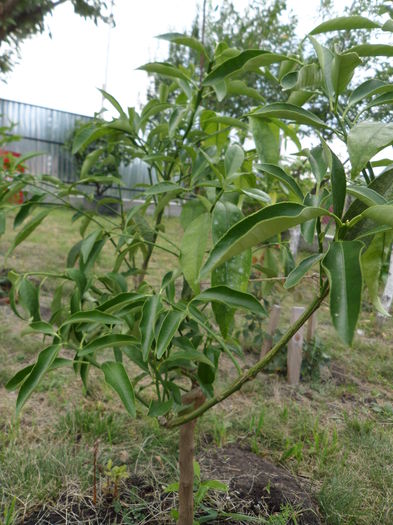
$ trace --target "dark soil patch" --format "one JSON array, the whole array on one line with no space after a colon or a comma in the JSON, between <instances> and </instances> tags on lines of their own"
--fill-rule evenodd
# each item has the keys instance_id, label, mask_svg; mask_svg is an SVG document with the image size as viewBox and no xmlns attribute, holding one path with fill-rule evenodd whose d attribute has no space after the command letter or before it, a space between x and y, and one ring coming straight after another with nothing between
<instances>
[{"instance_id":1,"label":"dark soil patch","mask_svg":"<svg viewBox=\"0 0 393 525\"><path fill-rule=\"evenodd\" d=\"M281 467L276 466L248 450L242 449L235 446L229 446L221 449L214 449L199 458L202 473L205 479L217 479L226 483L229 488L228 496L233 508L232 512L242 512L248 514L267 516L279 512L287 503L300 512L295 521L299 525L320 525L319 514L315 503L310 496L310 489Z\"/></svg>"},{"instance_id":2,"label":"dark soil patch","mask_svg":"<svg viewBox=\"0 0 393 525\"><path fill-rule=\"evenodd\" d=\"M239 525L247 522L237 518L231 518L228 513L239 513L249 516L268 517L279 512L288 504L297 511L296 518L296 525L321 525L316 505L310 495L310 490L297 479L282 468L274 465L249 451L235 446L229 446L221 449L215 448L201 455L198 459L201 469L203 480L216 479L225 482L229 489L227 493L217 492L210 494L205 507L217 512L216 517L204 522L214 525L228 524ZM112 525L116 524L161 525L173 523L169 509L176 507L175 495L164 493L162 485L156 486L144 477L132 475L121 490L118 500L114 502L110 496L101 494L98 503L94 506L91 498L67 491L55 504L39 508L17 525ZM206 515L206 509L202 514Z\"/></svg>"}]
</instances>

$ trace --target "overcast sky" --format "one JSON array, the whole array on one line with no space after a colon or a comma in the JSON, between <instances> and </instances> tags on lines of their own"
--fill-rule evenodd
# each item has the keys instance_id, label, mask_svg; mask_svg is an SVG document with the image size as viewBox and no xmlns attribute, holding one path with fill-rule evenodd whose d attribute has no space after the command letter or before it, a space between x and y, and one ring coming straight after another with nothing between
<instances>
[{"instance_id":1,"label":"overcast sky","mask_svg":"<svg viewBox=\"0 0 393 525\"><path fill-rule=\"evenodd\" d=\"M101 96L97 89L104 84L108 43L109 39L109 51L107 91L117 98L125 107L137 105L143 101L148 82L146 73L135 68L149 61L166 59L167 44L154 38L158 34L173 31L183 32L189 29L201 0L115 0L114 15L117 27L110 29L104 24L95 26L93 22L87 22L74 14L72 7L68 2L56 8L52 16L47 17L46 22L52 38L47 33L31 38L22 45L20 62L8 77L6 84L0 83L0 97L92 116L101 106ZM301 30L305 35L318 21L319 0L307 0L307 16L305 16L303 1L289 0L289 4L299 16ZM239 7L247 5L247 0L235 0ZM213 0L213 5L220 4L222 0Z\"/></svg>"}]
</instances>

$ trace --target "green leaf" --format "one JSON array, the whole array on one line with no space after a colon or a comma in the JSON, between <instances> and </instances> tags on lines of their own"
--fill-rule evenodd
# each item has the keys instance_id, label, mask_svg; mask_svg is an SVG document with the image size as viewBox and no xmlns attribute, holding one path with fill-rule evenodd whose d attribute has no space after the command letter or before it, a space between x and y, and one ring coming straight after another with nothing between
<instances>
[{"instance_id":1,"label":"green leaf","mask_svg":"<svg viewBox=\"0 0 393 525\"><path fill-rule=\"evenodd\" d=\"M78 351L78 356L85 356L104 348L118 347L135 344L138 340L134 337L129 335L121 334L109 334L92 340Z\"/></svg>"},{"instance_id":2,"label":"green leaf","mask_svg":"<svg viewBox=\"0 0 393 525\"><path fill-rule=\"evenodd\" d=\"M225 116L214 116L216 117L211 117L205 120L204 124L207 125L213 123L222 124L226 126L231 127L242 129L246 131L248 130L248 127L246 123L236 118Z\"/></svg>"},{"instance_id":3,"label":"green leaf","mask_svg":"<svg viewBox=\"0 0 393 525\"><path fill-rule=\"evenodd\" d=\"M300 187L297 183L295 179L288 175L283 169L278 166L271 164L257 164L257 170L266 173L275 178L279 180L287 186L302 203L304 196Z\"/></svg>"},{"instance_id":4,"label":"green leaf","mask_svg":"<svg viewBox=\"0 0 393 525\"><path fill-rule=\"evenodd\" d=\"M269 65L275 62L279 62L288 59L288 56L276 54L264 50L250 49L239 53L233 57L226 60L219 65L210 73L206 77L202 83L206 86L212 86L216 85L224 80L229 76L245 67L247 65L253 69ZM253 61L253 59L257 59L257 61Z\"/></svg>"},{"instance_id":5,"label":"green leaf","mask_svg":"<svg viewBox=\"0 0 393 525\"><path fill-rule=\"evenodd\" d=\"M190 83L191 79L183 71L176 67L170 64L158 62L152 62L154 63L149 63L139 67L138 69L145 71L149 73L157 74L161 76L180 79Z\"/></svg>"},{"instance_id":6,"label":"green leaf","mask_svg":"<svg viewBox=\"0 0 393 525\"><path fill-rule=\"evenodd\" d=\"M368 206L372 206L378 204L386 204L386 199L381 195L369 187L363 186L347 186L347 192L355 197L361 201Z\"/></svg>"},{"instance_id":7,"label":"green leaf","mask_svg":"<svg viewBox=\"0 0 393 525\"><path fill-rule=\"evenodd\" d=\"M233 144L228 147L225 154L224 165L225 169L226 177L229 177L240 170L244 160L244 152L242 148L237 144Z\"/></svg>"},{"instance_id":8,"label":"green leaf","mask_svg":"<svg viewBox=\"0 0 393 525\"><path fill-rule=\"evenodd\" d=\"M369 79L353 90L349 98L348 103L349 107L359 102L365 98L373 95L382 93L393 90L393 85L378 79Z\"/></svg>"},{"instance_id":9,"label":"green leaf","mask_svg":"<svg viewBox=\"0 0 393 525\"><path fill-rule=\"evenodd\" d=\"M118 394L123 404L127 411L132 417L136 417L135 397L133 388L123 364L119 362L107 361L101 364L102 371L103 371L106 383Z\"/></svg>"},{"instance_id":10,"label":"green leaf","mask_svg":"<svg viewBox=\"0 0 393 525\"><path fill-rule=\"evenodd\" d=\"M39 356L30 373L20 388L16 404L16 413L19 414L21 409L31 395L34 390L38 385L46 372L48 371L59 352L61 347L59 344L49 346L40 352Z\"/></svg>"},{"instance_id":11,"label":"green leaf","mask_svg":"<svg viewBox=\"0 0 393 525\"><path fill-rule=\"evenodd\" d=\"M89 311L82 311L74 313L73 315L62 324L62 327L70 324L87 323L114 324L122 323L122 320L117 317L104 313L98 310L91 310Z\"/></svg>"},{"instance_id":12,"label":"green leaf","mask_svg":"<svg viewBox=\"0 0 393 525\"><path fill-rule=\"evenodd\" d=\"M230 259L218 267L211 273L211 286L226 285L233 289L246 292L248 287L248 282L251 270L251 250L247 250L242 253ZM212 234L213 242L216 243L229 229L234 224L243 218L243 214L239 208L230 202L220 202L219 200L214 208L212 216ZM234 309L228 307L221 303L213 302L212 307L216 321L224 338L226 338L229 330L233 322L234 314Z\"/></svg>"},{"instance_id":13,"label":"green leaf","mask_svg":"<svg viewBox=\"0 0 393 525\"><path fill-rule=\"evenodd\" d=\"M349 154L352 167L352 178L356 177L366 166L368 161L374 157L377 153L393 142L393 124L387 124L382 122L364 121L355 125L350 131L348 135L347 144Z\"/></svg>"},{"instance_id":14,"label":"green leaf","mask_svg":"<svg viewBox=\"0 0 393 525\"><path fill-rule=\"evenodd\" d=\"M141 335L142 353L144 361L147 362L152 343L154 339L154 331L157 315L159 309L160 301L160 295L154 295L149 297L144 304L142 311L142 316L139 327Z\"/></svg>"},{"instance_id":15,"label":"green leaf","mask_svg":"<svg viewBox=\"0 0 393 525\"><path fill-rule=\"evenodd\" d=\"M19 298L19 301L24 308L28 314L30 319L33 319L33 321L40 321L39 293L39 288L34 285L29 279L22 277L18 284L17 290Z\"/></svg>"},{"instance_id":16,"label":"green leaf","mask_svg":"<svg viewBox=\"0 0 393 525\"><path fill-rule=\"evenodd\" d=\"M172 32L174 33L169 33L158 35L156 38L168 41L177 45L181 45L187 47L196 51L202 54L207 58L208 58L207 52L203 44L193 37L188 36L180 33Z\"/></svg>"},{"instance_id":17,"label":"green leaf","mask_svg":"<svg viewBox=\"0 0 393 525\"><path fill-rule=\"evenodd\" d=\"M210 214L204 213L191 222L185 231L181 244L180 267L188 283L195 293L199 292L199 286L198 279L199 271L202 265L204 255L206 248L209 235L210 225Z\"/></svg>"},{"instance_id":18,"label":"green leaf","mask_svg":"<svg viewBox=\"0 0 393 525\"><path fill-rule=\"evenodd\" d=\"M366 251L362 253L361 260L362 274L369 293L370 300L377 311L386 316L390 317L389 313L384 308L380 300L379 293L379 287L384 251L384 233L381 233L374 236Z\"/></svg>"},{"instance_id":19,"label":"green leaf","mask_svg":"<svg viewBox=\"0 0 393 525\"><path fill-rule=\"evenodd\" d=\"M318 117L311 112L302 108L296 106L292 104L278 102L263 106L255 110L247 115L248 117L252 117L268 119L275 118L283 119L310 126L319 128L320 127L328 128L328 126Z\"/></svg>"},{"instance_id":20,"label":"green leaf","mask_svg":"<svg viewBox=\"0 0 393 525\"><path fill-rule=\"evenodd\" d=\"M311 169L318 183L320 184L324 178L327 172L328 164L325 154L325 149L320 145L319 145L306 152L308 159L310 163Z\"/></svg>"},{"instance_id":21,"label":"green leaf","mask_svg":"<svg viewBox=\"0 0 393 525\"><path fill-rule=\"evenodd\" d=\"M220 302L228 307L237 309L238 308L244 309L259 315L265 315L266 311L261 304L253 295L235 290L227 286L220 285L212 287L197 295L192 302L196 301L201 302Z\"/></svg>"},{"instance_id":22,"label":"green leaf","mask_svg":"<svg viewBox=\"0 0 393 525\"><path fill-rule=\"evenodd\" d=\"M361 214L362 218L367 218L372 220L379 224L387 225L393 228L393 204L384 204L382 205L375 205L368 208Z\"/></svg>"},{"instance_id":23,"label":"green leaf","mask_svg":"<svg viewBox=\"0 0 393 525\"><path fill-rule=\"evenodd\" d=\"M136 305L141 304L141 302L145 301L146 297L145 295L134 292L123 292L116 295L110 299L106 301L97 307L97 311L98 310L106 312L111 312L118 311L124 308L128 307L132 307ZM129 308L130 311L133 308Z\"/></svg>"},{"instance_id":24,"label":"green leaf","mask_svg":"<svg viewBox=\"0 0 393 525\"><path fill-rule=\"evenodd\" d=\"M170 356L164 361L160 365L160 369L171 363L175 363L179 362L184 361L190 362L191 361L204 363L214 368L214 365L203 353L196 349L190 346L185 349L171 352Z\"/></svg>"},{"instance_id":25,"label":"green leaf","mask_svg":"<svg viewBox=\"0 0 393 525\"><path fill-rule=\"evenodd\" d=\"M183 229L186 230L193 220L202 214L206 213L206 209L202 202L196 199L186 201L182 207L180 218L180 223Z\"/></svg>"},{"instance_id":26,"label":"green leaf","mask_svg":"<svg viewBox=\"0 0 393 525\"><path fill-rule=\"evenodd\" d=\"M120 104L115 98L104 90L99 88L99 90L104 98L109 101L112 105L119 113L121 117L127 120L128 120L127 114L125 113Z\"/></svg>"},{"instance_id":27,"label":"green leaf","mask_svg":"<svg viewBox=\"0 0 393 525\"><path fill-rule=\"evenodd\" d=\"M361 57L380 56L393 57L393 46L382 44L362 44L353 47L348 50L349 52L353 52L357 54L357 55Z\"/></svg>"},{"instance_id":28,"label":"green leaf","mask_svg":"<svg viewBox=\"0 0 393 525\"><path fill-rule=\"evenodd\" d=\"M365 17L357 15L351 16L345 16L334 18L322 23L313 29L309 34L311 35L324 33L334 31L346 30L359 29L368 29L381 28L381 25L377 22L375 22Z\"/></svg>"},{"instance_id":29,"label":"green leaf","mask_svg":"<svg viewBox=\"0 0 393 525\"><path fill-rule=\"evenodd\" d=\"M338 53L334 51L334 56L331 68L331 74L333 90L336 96L342 93L347 87L352 77L357 66L362 64L362 62L357 54L353 52Z\"/></svg>"},{"instance_id":30,"label":"green leaf","mask_svg":"<svg viewBox=\"0 0 393 525\"><path fill-rule=\"evenodd\" d=\"M36 332L44 333L44 334L52 336L56 336L56 331L55 331L53 326L49 323L44 321L35 321L31 323L30 323L28 331L29 330Z\"/></svg>"},{"instance_id":31,"label":"green leaf","mask_svg":"<svg viewBox=\"0 0 393 525\"><path fill-rule=\"evenodd\" d=\"M177 310L173 310L168 312L163 321L159 331L157 339L156 352L157 359L161 359L171 342L175 334L178 329L180 324L185 317L185 313Z\"/></svg>"},{"instance_id":32,"label":"green leaf","mask_svg":"<svg viewBox=\"0 0 393 525\"><path fill-rule=\"evenodd\" d=\"M82 257L83 263L87 263L88 260L91 253L96 242L100 238L102 234L102 230L98 229L91 233L85 238L83 240L80 245L80 250L79 250Z\"/></svg>"},{"instance_id":33,"label":"green leaf","mask_svg":"<svg viewBox=\"0 0 393 525\"><path fill-rule=\"evenodd\" d=\"M264 97L255 89L250 87L244 82L240 80L226 80L227 88L227 95L246 96L254 99L260 102L264 102Z\"/></svg>"},{"instance_id":34,"label":"green leaf","mask_svg":"<svg viewBox=\"0 0 393 525\"><path fill-rule=\"evenodd\" d=\"M263 203L271 203L271 197L265 192L264 191L257 188L251 188L245 189L241 188L240 190L242 193L250 198Z\"/></svg>"},{"instance_id":35,"label":"green leaf","mask_svg":"<svg viewBox=\"0 0 393 525\"><path fill-rule=\"evenodd\" d=\"M213 248L204 266L201 271L201 276L205 276L216 267L235 255L239 254L244 250L257 245L263 242L277 234L299 224L323 215L330 215L328 211L321 208L309 207L294 203L279 203L265 208L255 213L248 216L234 225L220 240Z\"/></svg>"},{"instance_id":36,"label":"green leaf","mask_svg":"<svg viewBox=\"0 0 393 525\"><path fill-rule=\"evenodd\" d=\"M100 157L104 152L104 148L100 148L88 154L83 162L80 173L80 178L83 179L87 177L88 177L89 172L91 169L96 163Z\"/></svg>"},{"instance_id":37,"label":"green leaf","mask_svg":"<svg viewBox=\"0 0 393 525\"><path fill-rule=\"evenodd\" d=\"M327 253L322 262L328 276L330 284L330 311L333 324L342 340L347 344L351 346L360 310L362 287L362 278L360 262L360 255L364 245L361 241L338 241L331 244Z\"/></svg>"},{"instance_id":38,"label":"green leaf","mask_svg":"<svg viewBox=\"0 0 393 525\"><path fill-rule=\"evenodd\" d=\"M5 388L10 391L17 389L20 385L30 373L32 370L35 364L31 364L20 370L6 383Z\"/></svg>"},{"instance_id":39,"label":"green leaf","mask_svg":"<svg viewBox=\"0 0 393 525\"><path fill-rule=\"evenodd\" d=\"M279 128L274 124L263 119L257 118L249 117L250 128L258 155L261 162L271 164L276 164L279 162L280 154L280 137Z\"/></svg>"},{"instance_id":40,"label":"green leaf","mask_svg":"<svg viewBox=\"0 0 393 525\"><path fill-rule=\"evenodd\" d=\"M25 240L41 223L50 212L50 210L43 210L31 219L25 226L16 236L11 246L7 252L7 256L11 254L17 246Z\"/></svg>"},{"instance_id":41,"label":"green leaf","mask_svg":"<svg viewBox=\"0 0 393 525\"><path fill-rule=\"evenodd\" d=\"M158 417L163 416L170 411L173 405L173 399L170 399L164 402L156 400L152 400L149 407L148 416L153 417Z\"/></svg>"},{"instance_id":42,"label":"green leaf","mask_svg":"<svg viewBox=\"0 0 393 525\"><path fill-rule=\"evenodd\" d=\"M287 289L291 288L298 284L298 283L315 263L321 260L324 256L324 254L316 254L305 258L299 263L297 267L292 270L287 277L283 288Z\"/></svg>"},{"instance_id":43,"label":"green leaf","mask_svg":"<svg viewBox=\"0 0 393 525\"><path fill-rule=\"evenodd\" d=\"M331 180L333 203L333 210L335 215L341 218L343 211L345 202L346 194L346 179L344 167L341 162L331 149L327 146L328 150L330 153L330 159Z\"/></svg>"}]
</instances>

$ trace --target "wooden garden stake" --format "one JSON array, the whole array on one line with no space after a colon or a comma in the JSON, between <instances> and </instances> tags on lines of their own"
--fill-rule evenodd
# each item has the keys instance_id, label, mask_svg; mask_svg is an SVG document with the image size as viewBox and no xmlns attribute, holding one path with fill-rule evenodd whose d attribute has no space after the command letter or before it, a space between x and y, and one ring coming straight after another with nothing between
<instances>
[{"instance_id":1,"label":"wooden garden stake","mask_svg":"<svg viewBox=\"0 0 393 525\"><path fill-rule=\"evenodd\" d=\"M297 385L300 380L300 375L302 359L303 335L303 325L288 342L287 365L287 380L290 385ZM293 307L291 314L291 325L293 325L305 311L304 307Z\"/></svg>"},{"instance_id":2,"label":"wooden garden stake","mask_svg":"<svg viewBox=\"0 0 393 525\"><path fill-rule=\"evenodd\" d=\"M281 311L280 305L274 304L271 309L268 328L267 334L263 343L260 356L260 359L266 355L273 346L273 337L276 330L278 326L280 315L280 309Z\"/></svg>"},{"instance_id":3,"label":"wooden garden stake","mask_svg":"<svg viewBox=\"0 0 393 525\"><path fill-rule=\"evenodd\" d=\"M309 342L315 337L315 333L317 325L317 316L316 312L314 312L307 322L306 341Z\"/></svg>"}]
</instances>

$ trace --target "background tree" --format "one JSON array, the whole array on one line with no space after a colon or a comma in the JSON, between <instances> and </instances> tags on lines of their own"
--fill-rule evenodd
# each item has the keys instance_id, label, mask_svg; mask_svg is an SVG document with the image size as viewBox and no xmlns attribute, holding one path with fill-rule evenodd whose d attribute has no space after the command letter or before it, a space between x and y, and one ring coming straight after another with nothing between
<instances>
[{"instance_id":1,"label":"background tree","mask_svg":"<svg viewBox=\"0 0 393 525\"><path fill-rule=\"evenodd\" d=\"M100 19L106 22L111 22L112 20L110 15L106 13L108 3L104 0L3 0L0 4L0 73L4 74L12 70L15 60L19 53L20 45L24 40L38 33L44 32L45 28L45 17L53 11L58 6L67 2L71 3L76 14L87 19L92 19L96 25Z\"/></svg>"}]
</instances>

